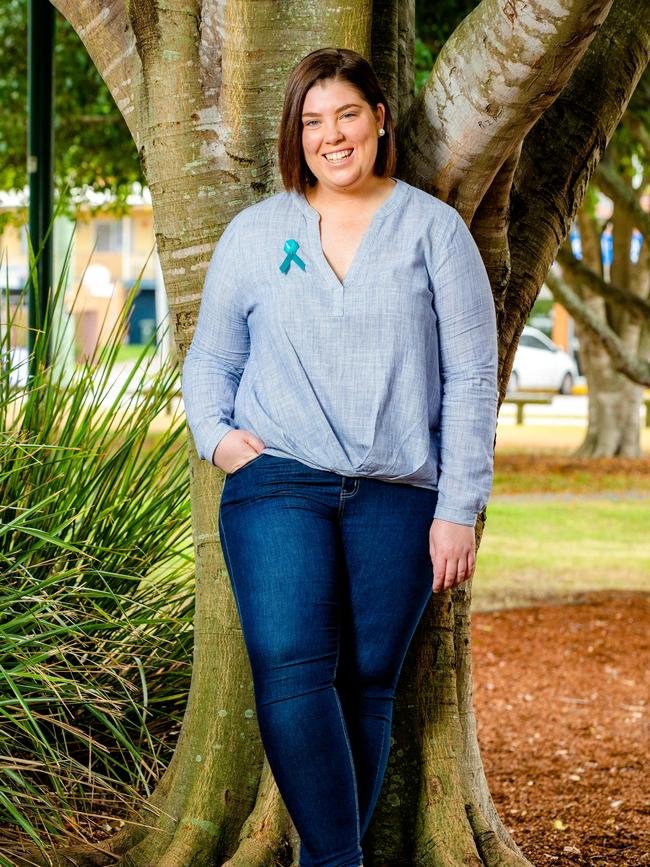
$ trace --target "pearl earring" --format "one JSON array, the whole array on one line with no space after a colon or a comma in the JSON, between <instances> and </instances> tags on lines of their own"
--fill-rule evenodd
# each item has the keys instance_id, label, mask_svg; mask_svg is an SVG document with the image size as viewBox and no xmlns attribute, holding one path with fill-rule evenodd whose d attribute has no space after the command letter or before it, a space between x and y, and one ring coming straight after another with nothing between
<instances>
[{"instance_id":1,"label":"pearl earring","mask_svg":"<svg viewBox=\"0 0 650 867\"><path fill-rule=\"evenodd\" d=\"M385 130L383 128L379 128L378 133L379 136L383 136L385 134Z\"/></svg>"}]
</instances>

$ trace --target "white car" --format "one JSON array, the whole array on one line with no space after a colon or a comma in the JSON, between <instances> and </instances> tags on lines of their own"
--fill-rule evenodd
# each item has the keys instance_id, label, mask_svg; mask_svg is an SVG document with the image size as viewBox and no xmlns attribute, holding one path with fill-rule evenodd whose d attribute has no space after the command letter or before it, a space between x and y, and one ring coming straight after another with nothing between
<instances>
[{"instance_id":1,"label":"white car","mask_svg":"<svg viewBox=\"0 0 650 867\"><path fill-rule=\"evenodd\" d=\"M578 375L577 365L571 356L553 343L544 333L530 326L525 326L519 342L508 386L508 393L528 389L542 389L559 392L561 394L570 394Z\"/></svg>"}]
</instances>

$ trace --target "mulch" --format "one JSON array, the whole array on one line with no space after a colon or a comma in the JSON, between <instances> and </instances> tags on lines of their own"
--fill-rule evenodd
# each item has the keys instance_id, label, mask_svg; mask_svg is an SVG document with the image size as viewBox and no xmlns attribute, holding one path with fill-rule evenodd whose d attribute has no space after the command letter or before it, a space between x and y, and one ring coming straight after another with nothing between
<instances>
[{"instance_id":1,"label":"mulch","mask_svg":"<svg viewBox=\"0 0 650 867\"><path fill-rule=\"evenodd\" d=\"M472 614L474 699L482 758L495 806L516 843L534 865L565 865L627 867L650 864L650 778L648 760L650 741L647 714L650 685L650 595L603 592L577 595L570 603L560 600L533 607Z\"/></svg>"},{"instance_id":2,"label":"mulch","mask_svg":"<svg viewBox=\"0 0 650 867\"><path fill-rule=\"evenodd\" d=\"M496 451L494 463L495 479L493 494L527 492L533 490L538 493L566 490L574 495L592 495L597 492L614 490L625 491L650 491L650 457L636 458L577 458L552 451L546 454L530 453L509 453L502 454Z\"/></svg>"}]
</instances>

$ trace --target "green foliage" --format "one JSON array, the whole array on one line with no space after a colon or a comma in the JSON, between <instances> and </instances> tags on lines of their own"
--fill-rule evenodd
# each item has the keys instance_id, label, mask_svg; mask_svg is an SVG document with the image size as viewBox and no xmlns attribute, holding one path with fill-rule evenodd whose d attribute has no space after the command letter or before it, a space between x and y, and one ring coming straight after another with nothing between
<instances>
[{"instance_id":1,"label":"green foliage","mask_svg":"<svg viewBox=\"0 0 650 867\"><path fill-rule=\"evenodd\" d=\"M648 190L648 178L647 167L649 156L647 142L647 138L650 133L650 65L645 70L627 106L625 114L618 126L615 135L609 144L607 156L611 161L617 173L625 180L626 184L638 190L643 182L643 189Z\"/></svg>"},{"instance_id":2,"label":"green foliage","mask_svg":"<svg viewBox=\"0 0 650 867\"><path fill-rule=\"evenodd\" d=\"M434 62L432 53L429 47L418 37L416 37L415 44L414 73L415 80L414 87L415 95L417 95L430 75Z\"/></svg>"},{"instance_id":3,"label":"green foliage","mask_svg":"<svg viewBox=\"0 0 650 867\"><path fill-rule=\"evenodd\" d=\"M81 41L67 21L56 11L54 60L55 72L54 134L55 138L54 184L56 190L68 185L72 191L70 216L75 216L75 210L87 188L112 194L116 200L108 209L121 213L125 208L127 196L134 182L146 183L140 169L136 147L125 123L106 86ZM0 117L0 190L22 190L27 183L27 0L6 0L0 18L0 43L3 47L3 63L0 69L0 104L4 108ZM24 215L17 218L24 222Z\"/></svg>"},{"instance_id":4,"label":"green foliage","mask_svg":"<svg viewBox=\"0 0 650 867\"><path fill-rule=\"evenodd\" d=\"M415 77L414 90L416 96L425 83L432 69L440 50L456 28L478 4L479 0L446 0L436 3L422 2L416 3L416 30L414 72Z\"/></svg>"},{"instance_id":5,"label":"green foliage","mask_svg":"<svg viewBox=\"0 0 650 867\"><path fill-rule=\"evenodd\" d=\"M50 314L36 337L34 375L29 388L12 385L8 363L0 369L0 635L3 651L0 663L0 822L5 843L28 837L43 847L68 837L91 840L100 818L109 824L150 792L172 753L187 698L191 668L193 585L185 428L184 418L169 414L162 435L151 438L152 424L179 392L179 375L175 363L155 368L156 354L146 345L129 370L120 369L115 359L127 329L129 298L107 345L65 377L46 363L46 335L51 334L53 359L65 351L54 335ZM51 306L59 304L71 247ZM9 328L0 336L0 350L5 358L9 347Z\"/></svg>"},{"instance_id":6,"label":"green foliage","mask_svg":"<svg viewBox=\"0 0 650 867\"><path fill-rule=\"evenodd\" d=\"M83 44L69 23L57 10L55 14L55 95L54 118L55 152L55 189L67 186L72 190L70 217L75 217L77 208L87 189L109 193L114 201L100 208L122 214L126 209L126 199L133 183L145 184L135 145L123 118ZM22 190L27 182L27 0L6 0L0 20L0 42L3 46L3 65L0 71L0 103L3 107L0 123L0 190ZM416 7L417 38L415 51L416 93L421 88L441 47L455 28L477 4L476 0L446 0L442 4L419 3ZM15 222L25 222L25 214L16 212L12 217Z\"/></svg>"}]
</instances>

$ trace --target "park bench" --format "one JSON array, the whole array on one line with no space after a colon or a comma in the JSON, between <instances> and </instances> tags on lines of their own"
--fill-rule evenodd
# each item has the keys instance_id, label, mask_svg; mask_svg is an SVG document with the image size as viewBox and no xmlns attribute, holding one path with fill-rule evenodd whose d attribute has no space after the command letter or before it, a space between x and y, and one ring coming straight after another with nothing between
<instances>
[{"instance_id":1,"label":"park bench","mask_svg":"<svg viewBox=\"0 0 650 867\"><path fill-rule=\"evenodd\" d=\"M524 408L526 404L543 405L551 405L554 394L514 392L513 392L506 395L503 403L511 403L516 405L516 424L521 426L524 422Z\"/></svg>"}]
</instances>

